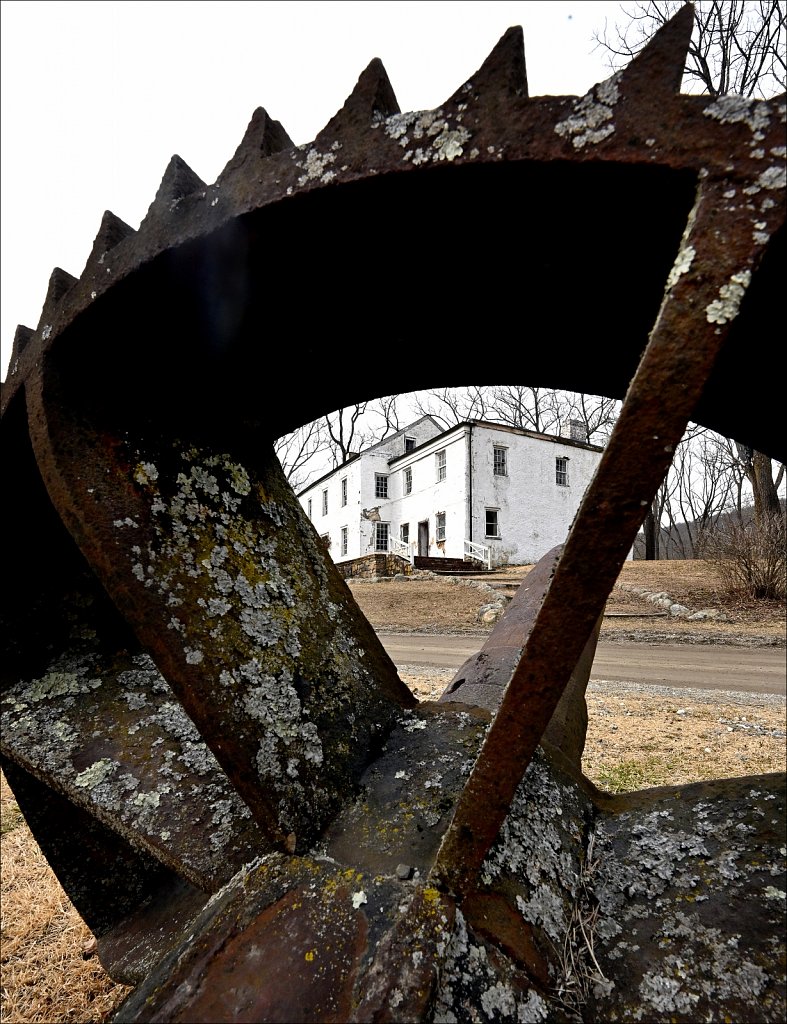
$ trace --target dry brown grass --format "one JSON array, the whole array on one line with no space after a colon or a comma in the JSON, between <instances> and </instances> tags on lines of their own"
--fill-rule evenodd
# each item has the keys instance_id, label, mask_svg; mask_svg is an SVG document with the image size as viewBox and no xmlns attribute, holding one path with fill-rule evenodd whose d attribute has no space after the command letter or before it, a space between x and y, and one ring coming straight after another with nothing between
<instances>
[{"instance_id":1,"label":"dry brown grass","mask_svg":"<svg viewBox=\"0 0 787 1024\"><path fill-rule=\"evenodd\" d=\"M0 915L2 994L0 1017L4 1024L90 1024L104 1021L128 991L127 987L113 984L94 955L86 959L83 953L90 947L92 935L66 896L26 825L19 818L13 796L4 777L0 775L0 802L6 822L12 827L0 839L2 899Z\"/></svg>"},{"instance_id":2,"label":"dry brown grass","mask_svg":"<svg viewBox=\"0 0 787 1024\"><path fill-rule=\"evenodd\" d=\"M711 636L721 641L728 636L732 642L744 634L782 642L787 624L784 602L747 600L726 592L710 564L700 560L632 561L625 563L607 604L608 611L650 613L649 617L625 618L605 618L602 630L605 635L630 631L671 632L676 640ZM492 626L483 627L478 620L478 608L491 597L474 586L465 586L443 578L414 579L406 582L392 581L373 583L350 580L349 585L355 599L370 622L378 630L416 630L458 632L490 631ZM630 587L640 587L652 593L662 591L692 611L715 608L722 614L723 619L692 622L666 615L645 599L630 592ZM518 584L533 566L512 566L495 573L489 582Z\"/></svg>"}]
</instances>

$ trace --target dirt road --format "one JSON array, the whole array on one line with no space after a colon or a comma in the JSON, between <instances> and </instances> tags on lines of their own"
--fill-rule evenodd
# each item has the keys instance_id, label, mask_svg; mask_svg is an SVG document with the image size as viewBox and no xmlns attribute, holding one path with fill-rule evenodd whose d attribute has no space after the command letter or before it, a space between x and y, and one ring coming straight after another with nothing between
<instances>
[{"instance_id":1,"label":"dirt road","mask_svg":"<svg viewBox=\"0 0 787 1024\"><path fill-rule=\"evenodd\" d=\"M657 644L607 644L600 642L591 673L592 682L611 681L682 688L709 689L785 695L787 691L787 671L784 648L747 648L717 645ZM414 672L420 665L454 670L483 646L484 638L471 636L380 633L380 640L401 672Z\"/></svg>"}]
</instances>

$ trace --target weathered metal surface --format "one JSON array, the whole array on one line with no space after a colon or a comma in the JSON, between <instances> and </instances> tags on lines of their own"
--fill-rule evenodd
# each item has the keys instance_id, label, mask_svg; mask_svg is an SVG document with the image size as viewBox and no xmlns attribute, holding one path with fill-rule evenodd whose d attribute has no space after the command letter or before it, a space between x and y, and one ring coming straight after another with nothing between
<instances>
[{"instance_id":1,"label":"weathered metal surface","mask_svg":"<svg viewBox=\"0 0 787 1024\"><path fill-rule=\"evenodd\" d=\"M760 372L780 310L784 268L785 102L678 94L692 11L686 5L629 67L579 97L528 97L520 29L508 30L481 69L437 110L401 113L381 63L372 61L344 106L310 145L299 146L260 108L226 170L209 186L175 156L138 232L107 212L81 276L54 271L37 329L19 328L2 400L2 434L13 491L2 616L3 756L24 812L65 887L99 938L101 959L115 976L139 983L117 1020L447 1020L783 1019L783 778L749 780L608 799L580 775L584 689L602 607L689 418L780 457L780 378ZM565 545L539 566L463 682L439 704L418 710L282 477L271 448L273 438L332 409L390 391L389 379L333 375L337 343L348 365L378 348L450 334L453 342L488 337L490 326L539 340L507 351L509 370L542 384L626 399L620 419ZM412 388L466 383L421 360ZM75 814L89 851L81 864L76 841L56 831ZM424 287L394 293L403 265ZM292 374L298 356L297 405L280 382Z\"/></svg>"},{"instance_id":2,"label":"weathered metal surface","mask_svg":"<svg viewBox=\"0 0 787 1024\"><path fill-rule=\"evenodd\" d=\"M440 703L464 703L483 708L495 713L523 655L523 651L549 587L562 549L562 544L548 552L528 574L513 596L502 619L497 623L480 651L461 666L440 697ZM571 674L541 740L558 749L579 769L584 748L588 719L585 695L602 620L600 616Z\"/></svg>"},{"instance_id":3,"label":"weathered metal surface","mask_svg":"<svg viewBox=\"0 0 787 1024\"><path fill-rule=\"evenodd\" d=\"M275 854L251 865L205 909L194 930L117 1012L116 1021L340 1021L387 1019L391 1003L395 1019L422 1019L432 999L440 956L439 945L449 940L453 914L453 904L435 890L401 883L393 878L371 877L326 858L284 858Z\"/></svg>"},{"instance_id":4,"label":"weathered metal surface","mask_svg":"<svg viewBox=\"0 0 787 1024\"><path fill-rule=\"evenodd\" d=\"M39 678L13 686L2 695L3 749L30 773L43 780L141 850L146 851L208 893L226 883L244 863L271 846L149 656L118 654L110 661L93 651L54 664Z\"/></svg>"},{"instance_id":5,"label":"weathered metal surface","mask_svg":"<svg viewBox=\"0 0 787 1024\"><path fill-rule=\"evenodd\" d=\"M516 668L506 690L484 746L465 789L436 866L436 877L453 892L468 891L503 821L518 784L581 657L644 518L692 416L734 317L730 314L742 298L757 254L745 232L749 220L732 215L733 232L721 242L715 228L726 185L701 183L653 331L599 465L587 489ZM659 401L668 392L669 404Z\"/></svg>"},{"instance_id":6,"label":"weathered metal surface","mask_svg":"<svg viewBox=\"0 0 787 1024\"><path fill-rule=\"evenodd\" d=\"M331 563L326 566L319 544L271 449L250 453L245 437L235 450L186 440L184 434L167 441L151 429L141 436L82 405L76 418L67 387L51 366L42 375L40 387L28 386L33 442L46 485L97 576L162 671L204 739L271 841L283 846L289 836L304 849L334 813L397 709L415 702Z\"/></svg>"}]
</instances>

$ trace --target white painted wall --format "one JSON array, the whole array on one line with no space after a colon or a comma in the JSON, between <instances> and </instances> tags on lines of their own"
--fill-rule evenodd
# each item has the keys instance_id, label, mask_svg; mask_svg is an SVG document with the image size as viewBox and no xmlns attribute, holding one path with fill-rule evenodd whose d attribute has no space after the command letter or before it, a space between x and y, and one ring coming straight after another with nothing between
<instances>
[{"instance_id":1,"label":"white painted wall","mask_svg":"<svg viewBox=\"0 0 787 1024\"><path fill-rule=\"evenodd\" d=\"M439 425L429 417L423 417L312 484L299 495L299 499L307 514L310 499L312 504L311 520L318 534L330 538L330 552L335 562L350 559L373 552L375 536L374 519L377 514L382 521L390 521L390 502L375 497L375 474L389 474L389 495L393 496L397 482L388 465L389 461L405 451L405 437L415 437L417 447L440 432ZM341 553L341 529L347 526L348 548L346 556ZM347 477L347 505L342 505L341 479ZM328 515L322 515L322 492L328 490ZM392 527L395 536L399 536L398 524Z\"/></svg>"},{"instance_id":2,"label":"white painted wall","mask_svg":"<svg viewBox=\"0 0 787 1024\"><path fill-rule=\"evenodd\" d=\"M534 563L555 545L563 543L600 458L599 450L560 438L533 437L506 430L475 425L472 430L473 468L472 503L473 514L472 539L491 546L496 554L494 560L520 564ZM499 540L485 537L486 508L497 508L501 536ZM494 476L493 471L493 449L496 444L507 448L507 476ZM568 486L556 484L556 458L568 459Z\"/></svg>"},{"instance_id":3,"label":"white painted wall","mask_svg":"<svg viewBox=\"0 0 787 1024\"><path fill-rule=\"evenodd\" d=\"M397 459L392 466L394 483L391 516L397 538L402 523L409 523L410 545L413 554L418 554L418 528L420 522L428 522L428 550L424 553L431 557L463 557L464 541L466 534L466 483L465 427L458 427L452 432L438 436L410 454ZM438 542L436 534L437 512L446 515L446 542ZM446 475L444 480L437 481L437 452L445 452ZM403 493L405 471L408 468L412 470L412 493L406 497Z\"/></svg>"},{"instance_id":4,"label":"white painted wall","mask_svg":"<svg viewBox=\"0 0 787 1024\"><path fill-rule=\"evenodd\" d=\"M493 563L532 564L558 543L563 543L602 453L597 449L562 438L529 435L513 429L478 423L462 424L440 435L436 423L426 417L369 450L311 486L299 496L305 510L312 499L312 522L319 535L330 535L330 553L336 562L352 559L375 551L375 521L388 522L391 536L399 539L401 525L408 522L411 553L418 554L419 522L428 521L428 555L463 558L465 538L493 547ZM507 449L507 476L493 474L493 451L496 444ZM500 538L486 537L486 508L498 509ZM565 487L556 483L556 458L568 459L568 483ZM388 476L388 499L375 496L376 473ZM446 513L445 542L437 542L437 513ZM445 452L446 477L437 481L437 453ZM404 436L416 436L417 449L404 454ZM348 548L345 556L340 549L341 527L348 527ZM406 469L412 470L412 493L402 493ZM347 478L347 505L341 505L341 479ZM328 490L328 514L322 515L322 491Z\"/></svg>"}]
</instances>

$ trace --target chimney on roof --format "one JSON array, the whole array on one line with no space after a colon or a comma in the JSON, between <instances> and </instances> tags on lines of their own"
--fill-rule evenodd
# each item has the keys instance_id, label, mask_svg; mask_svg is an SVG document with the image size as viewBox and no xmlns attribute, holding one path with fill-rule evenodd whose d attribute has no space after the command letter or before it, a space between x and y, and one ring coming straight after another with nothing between
<instances>
[{"instance_id":1,"label":"chimney on roof","mask_svg":"<svg viewBox=\"0 0 787 1024\"><path fill-rule=\"evenodd\" d=\"M584 443L588 441L587 437L585 425L582 420L574 419L563 421L561 436Z\"/></svg>"}]
</instances>

